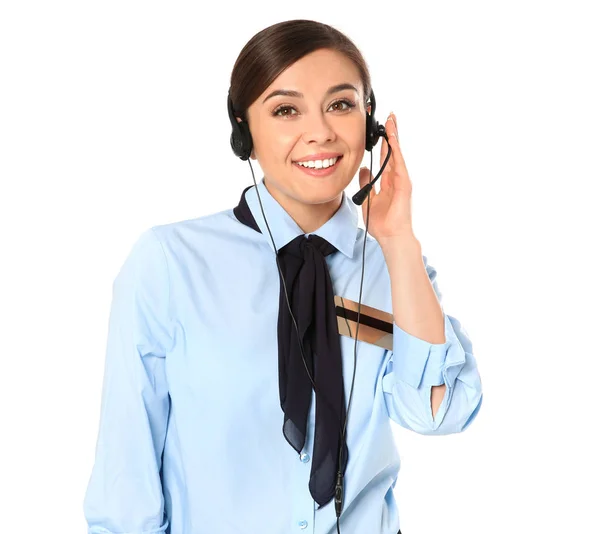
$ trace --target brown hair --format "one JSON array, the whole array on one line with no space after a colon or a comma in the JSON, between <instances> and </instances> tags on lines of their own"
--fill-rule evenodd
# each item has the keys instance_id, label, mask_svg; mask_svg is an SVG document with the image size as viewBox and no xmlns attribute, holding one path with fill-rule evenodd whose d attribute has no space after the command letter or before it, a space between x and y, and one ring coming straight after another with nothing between
<instances>
[{"instance_id":1,"label":"brown hair","mask_svg":"<svg viewBox=\"0 0 600 534\"><path fill-rule=\"evenodd\" d=\"M312 20L297 19L277 23L262 30L251 38L241 51L234 65L231 75L229 92L233 103L235 115L247 121L246 111L249 107L283 71L304 56L318 49L330 49L342 53L352 61L358 69L363 86L365 106L371 91L371 80L367 64L361 53L353 42L341 32L329 25Z\"/></svg>"}]
</instances>

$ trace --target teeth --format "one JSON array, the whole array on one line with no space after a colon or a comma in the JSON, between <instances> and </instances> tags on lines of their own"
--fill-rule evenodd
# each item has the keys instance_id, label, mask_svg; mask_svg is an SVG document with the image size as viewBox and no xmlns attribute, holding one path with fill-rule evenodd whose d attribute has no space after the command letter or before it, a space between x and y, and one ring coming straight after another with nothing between
<instances>
[{"instance_id":1,"label":"teeth","mask_svg":"<svg viewBox=\"0 0 600 534\"><path fill-rule=\"evenodd\" d=\"M311 161L297 162L297 164L307 168L314 168L318 169L323 168L327 168L330 166L334 165L338 158L338 157L331 158L322 160Z\"/></svg>"}]
</instances>

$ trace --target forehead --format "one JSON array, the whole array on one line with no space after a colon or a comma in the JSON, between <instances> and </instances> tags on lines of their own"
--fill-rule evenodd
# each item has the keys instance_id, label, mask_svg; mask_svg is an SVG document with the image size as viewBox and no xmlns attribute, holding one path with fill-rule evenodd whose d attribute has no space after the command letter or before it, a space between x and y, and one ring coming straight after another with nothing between
<instances>
[{"instance_id":1,"label":"forehead","mask_svg":"<svg viewBox=\"0 0 600 534\"><path fill-rule=\"evenodd\" d=\"M321 97L331 86L343 83L349 83L355 86L362 93L362 85L359 71L355 64L343 54L332 50L324 49L315 51L301 58L284 70L267 88L260 97L260 102L273 91L279 89L294 90L304 94L306 99L312 95Z\"/></svg>"}]
</instances>

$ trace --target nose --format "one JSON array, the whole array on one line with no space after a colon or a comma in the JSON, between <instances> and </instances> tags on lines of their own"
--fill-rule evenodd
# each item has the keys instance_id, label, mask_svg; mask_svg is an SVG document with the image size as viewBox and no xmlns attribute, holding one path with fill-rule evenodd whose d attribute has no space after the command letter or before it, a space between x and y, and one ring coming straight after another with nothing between
<instances>
[{"instance_id":1,"label":"nose","mask_svg":"<svg viewBox=\"0 0 600 534\"><path fill-rule=\"evenodd\" d=\"M303 124L304 130L303 139L306 144L313 142L319 145L325 144L335 139L335 133L328 121L327 116L319 112L306 115Z\"/></svg>"}]
</instances>

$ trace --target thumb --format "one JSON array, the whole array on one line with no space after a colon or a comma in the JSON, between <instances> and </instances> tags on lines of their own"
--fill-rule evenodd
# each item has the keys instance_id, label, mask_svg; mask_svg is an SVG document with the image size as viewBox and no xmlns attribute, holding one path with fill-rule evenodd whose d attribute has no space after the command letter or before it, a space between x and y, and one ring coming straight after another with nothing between
<instances>
[{"instance_id":1,"label":"thumb","mask_svg":"<svg viewBox=\"0 0 600 534\"><path fill-rule=\"evenodd\" d=\"M368 167L367 167L362 166L359 170L359 184L360 188L361 188L368 184L372 176L370 172Z\"/></svg>"}]
</instances>

